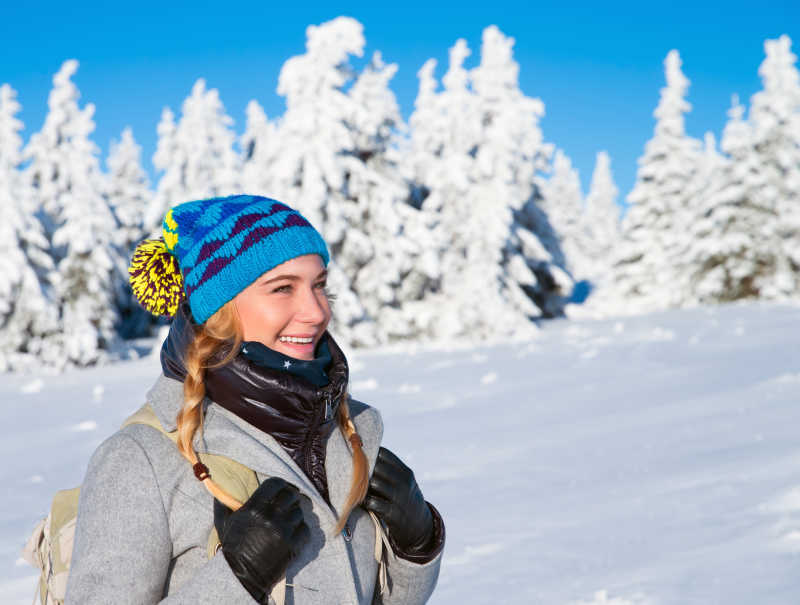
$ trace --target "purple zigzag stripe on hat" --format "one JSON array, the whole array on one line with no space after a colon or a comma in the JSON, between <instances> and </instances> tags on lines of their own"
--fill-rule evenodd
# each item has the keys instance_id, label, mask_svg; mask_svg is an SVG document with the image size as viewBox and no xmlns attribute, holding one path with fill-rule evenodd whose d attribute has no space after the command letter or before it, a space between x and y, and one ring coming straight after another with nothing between
<instances>
[{"instance_id":1,"label":"purple zigzag stripe on hat","mask_svg":"<svg viewBox=\"0 0 800 605\"><path fill-rule=\"evenodd\" d=\"M202 245L202 247L197 257L196 264L212 256L225 242L225 240L213 240Z\"/></svg>"},{"instance_id":2,"label":"purple zigzag stripe on hat","mask_svg":"<svg viewBox=\"0 0 800 605\"><path fill-rule=\"evenodd\" d=\"M264 226L253 229L244 239L234 256L225 256L216 258L209 263L206 267L201 278L193 285L186 283L185 287L188 295L190 295L205 282L215 276L232 262L234 258L242 253L264 238L276 232L293 226L304 227L312 226L301 216L297 214L290 214L281 226Z\"/></svg>"},{"instance_id":3,"label":"purple zigzag stripe on hat","mask_svg":"<svg viewBox=\"0 0 800 605\"><path fill-rule=\"evenodd\" d=\"M209 279L213 277L221 271L233 261L236 255L240 254L245 249L244 242L234 256L225 256L216 258L207 265L202 276L193 287L186 283L187 294L191 294L194 291ZM259 227L255 229L245 238L245 242L249 242L247 248L251 247L253 243L257 242L262 238L282 229L284 227L272 226L270 227Z\"/></svg>"},{"instance_id":4,"label":"purple zigzag stripe on hat","mask_svg":"<svg viewBox=\"0 0 800 605\"><path fill-rule=\"evenodd\" d=\"M250 232L245 238L239 248L236 254L240 254L248 249L262 238L273 233L278 230L284 229L295 226L311 226L302 216L293 213L289 215L280 227L259 227Z\"/></svg>"},{"instance_id":5,"label":"purple zigzag stripe on hat","mask_svg":"<svg viewBox=\"0 0 800 605\"><path fill-rule=\"evenodd\" d=\"M241 215L231 229L229 237L233 237L242 231L247 229L260 220L264 218L275 214L282 211L291 211L291 209L279 202L273 203L268 212L257 212ZM208 242L203 245L194 263L197 264L209 258L226 242L225 238Z\"/></svg>"},{"instance_id":6,"label":"purple zigzag stripe on hat","mask_svg":"<svg viewBox=\"0 0 800 605\"><path fill-rule=\"evenodd\" d=\"M250 227L258 221L269 215L259 212L257 213L253 213L240 216L234 225L231 229L231 236L234 236L240 232ZM274 214L271 211L270 214Z\"/></svg>"},{"instance_id":7,"label":"purple zigzag stripe on hat","mask_svg":"<svg viewBox=\"0 0 800 605\"><path fill-rule=\"evenodd\" d=\"M233 261L234 257L217 257L209 263L206 267L202 277L195 286L190 286L188 283L184 286L189 296L199 287L209 279L218 273Z\"/></svg>"}]
</instances>

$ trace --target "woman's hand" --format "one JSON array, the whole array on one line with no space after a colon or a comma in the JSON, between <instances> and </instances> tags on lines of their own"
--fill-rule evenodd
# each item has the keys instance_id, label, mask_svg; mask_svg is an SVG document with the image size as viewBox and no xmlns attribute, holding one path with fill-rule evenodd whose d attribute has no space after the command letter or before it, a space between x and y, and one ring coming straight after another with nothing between
<instances>
[{"instance_id":1,"label":"woman's hand","mask_svg":"<svg viewBox=\"0 0 800 605\"><path fill-rule=\"evenodd\" d=\"M365 508L376 513L386 526L390 537L403 554L413 555L423 553L429 549L434 529L432 513L422 494L411 470L389 450L381 447L379 451L364 503Z\"/></svg>"},{"instance_id":2,"label":"woman's hand","mask_svg":"<svg viewBox=\"0 0 800 605\"><path fill-rule=\"evenodd\" d=\"M239 510L233 512L217 500L214 501L214 522L219 535L223 554L232 570L242 584L257 602L266 605L272 588L286 572L289 562L309 540L310 532L304 521L299 502L299 490L282 479L274 477L265 480Z\"/></svg>"}]
</instances>

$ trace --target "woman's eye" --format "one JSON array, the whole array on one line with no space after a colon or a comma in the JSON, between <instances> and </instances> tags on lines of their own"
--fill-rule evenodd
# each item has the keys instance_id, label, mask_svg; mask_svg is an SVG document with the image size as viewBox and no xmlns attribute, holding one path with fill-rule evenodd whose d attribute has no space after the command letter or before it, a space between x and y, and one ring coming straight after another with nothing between
<instances>
[{"instance_id":1,"label":"woman's eye","mask_svg":"<svg viewBox=\"0 0 800 605\"><path fill-rule=\"evenodd\" d=\"M273 290L274 293L287 293L291 291L291 286L289 285L284 285L278 287Z\"/></svg>"},{"instance_id":2,"label":"woman's eye","mask_svg":"<svg viewBox=\"0 0 800 605\"><path fill-rule=\"evenodd\" d=\"M337 297L330 291L326 282L320 282L314 286L323 292L324 294L330 303Z\"/></svg>"}]
</instances>

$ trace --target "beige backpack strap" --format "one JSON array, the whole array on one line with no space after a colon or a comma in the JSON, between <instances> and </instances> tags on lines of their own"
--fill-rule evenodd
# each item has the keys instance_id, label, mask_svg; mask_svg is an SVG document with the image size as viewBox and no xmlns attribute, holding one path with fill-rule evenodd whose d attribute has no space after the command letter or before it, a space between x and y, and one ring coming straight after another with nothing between
<instances>
[{"instance_id":1,"label":"beige backpack strap","mask_svg":"<svg viewBox=\"0 0 800 605\"><path fill-rule=\"evenodd\" d=\"M38 523L22 551L23 558L29 563L40 570L39 581L37 585L33 603L45 603L47 598L48 590L47 580L50 576L50 558L48 553L49 547L50 514Z\"/></svg>"},{"instance_id":2,"label":"beige backpack strap","mask_svg":"<svg viewBox=\"0 0 800 605\"><path fill-rule=\"evenodd\" d=\"M38 524L23 550L24 559L41 570L36 599L44 605L55 605L63 603L65 597L67 580L72 557L79 495L79 488L58 491L53 498L50 513Z\"/></svg>"},{"instance_id":3,"label":"beige backpack strap","mask_svg":"<svg viewBox=\"0 0 800 605\"><path fill-rule=\"evenodd\" d=\"M276 605L285 605L286 588L287 584L285 575L279 581L273 588L270 594L270 596Z\"/></svg>"},{"instance_id":4,"label":"beige backpack strap","mask_svg":"<svg viewBox=\"0 0 800 605\"><path fill-rule=\"evenodd\" d=\"M39 548L45 536L45 525L48 519L45 517L38 522L22 551L22 557L31 565L41 569L42 565L41 556Z\"/></svg>"},{"instance_id":5,"label":"beige backpack strap","mask_svg":"<svg viewBox=\"0 0 800 605\"><path fill-rule=\"evenodd\" d=\"M388 553L392 553L391 546L382 524L376 514L370 510L369 514L375 526L375 534L374 557L379 566L378 575L380 594L384 595L388 589L387 570L387 559Z\"/></svg>"}]
</instances>

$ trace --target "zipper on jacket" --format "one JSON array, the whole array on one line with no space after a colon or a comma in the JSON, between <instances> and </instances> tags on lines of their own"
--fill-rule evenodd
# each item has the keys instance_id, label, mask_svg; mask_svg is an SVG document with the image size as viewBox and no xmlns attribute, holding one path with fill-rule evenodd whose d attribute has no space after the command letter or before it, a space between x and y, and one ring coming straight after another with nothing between
<instances>
[{"instance_id":1,"label":"zipper on jacket","mask_svg":"<svg viewBox=\"0 0 800 605\"><path fill-rule=\"evenodd\" d=\"M310 454L314 444L315 438L318 437L319 429L322 423L321 415L323 407L319 404L324 402L326 412L324 413L327 417L327 410L330 405L329 401L331 397L329 392L326 390L323 395L324 399L322 402L317 399L317 405L315 407L311 425L306 437L302 454L302 458L305 466L304 470L309 479L314 483L312 464Z\"/></svg>"}]
</instances>

